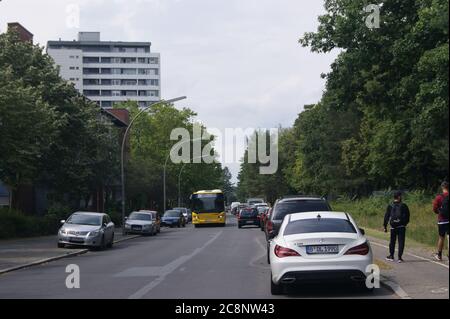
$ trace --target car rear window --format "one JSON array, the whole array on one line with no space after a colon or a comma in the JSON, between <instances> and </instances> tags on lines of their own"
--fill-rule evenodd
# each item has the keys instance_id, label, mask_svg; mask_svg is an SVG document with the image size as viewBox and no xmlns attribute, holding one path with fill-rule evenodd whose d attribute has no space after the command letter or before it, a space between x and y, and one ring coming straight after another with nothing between
<instances>
[{"instance_id":1,"label":"car rear window","mask_svg":"<svg viewBox=\"0 0 450 319\"><path fill-rule=\"evenodd\" d=\"M326 201L322 200L298 200L294 201L291 201L279 203L275 206L273 213L273 219L278 220L282 220L286 215L296 213L306 212L325 211L329 211L330 208Z\"/></svg>"},{"instance_id":2,"label":"car rear window","mask_svg":"<svg viewBox=\"0 0 450 319\"><path fill-rule=\"evenodd\" d=\"M243 217L251 217L256 216L258 215L258 211L255 209L244 209L246 210L242 210L240 215Z\"/></svg>"},{"instance_id":3,"label":"car rear window","mask_svg":"<svg viewBox=\"0 0 450 319\"><path fill-rule=\"evenodd\" d=\"M293 221L288 223L285 229L284 236L296 234L319 233L335 232L336 233L356 233L356 230L351 222L345 219L341 219L325 218L320 219L314 218L316 219L308 219Z\"/></svg>"}]
</instances>

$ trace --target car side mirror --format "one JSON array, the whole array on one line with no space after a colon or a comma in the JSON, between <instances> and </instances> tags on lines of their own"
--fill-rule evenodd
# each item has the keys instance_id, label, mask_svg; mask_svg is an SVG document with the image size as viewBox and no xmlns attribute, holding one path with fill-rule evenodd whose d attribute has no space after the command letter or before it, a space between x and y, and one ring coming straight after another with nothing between
<instances>
[{"instance_id":1,"label":"car side mirror","mask_svg":"<svg viewBox=\"0 0 450 319\"><path fill-rule=\"evenodd\" d=\"M60 223L63 224L67 221L64 220L60 220Z\"/></svg>"},{"instance_id":2,"label":"car side mirror","mask_svg":"<svg viewBox=\"0 0 450 319\"><path fill-rule=\"evenodd\" d=\"M271 240L275 238L276 237L275 233L271 232L268 234L268 239Z\"/></svg>"},{"instance_id":3,"label":"car side mirror","mask_svg":"<svg viewBox=\"0 0 450 319\"><path fill-rule=\"evenodd\" d=\"M365 235L366 233L364 229L361 228L359 229L362 235Z\"/></svg>"},{"instance_id":4,"label":"car side mirror","mask_svg":"<svg viewBox=\"0 0 450 319\"><path fill-rule=\"evenodd\" d=\"M125 217L125 221L128 220L128 217Z\"/></svg>"},{"instance_id":5,"label":"car side mirror","mask_svg":"<svg viewBox=\"0 0 450 319\"><path fill-rule=\"evenodd\" d=\"M107 223L103 223L103 227L105 228L109 225Z\"/></svg>"}]
</instances>

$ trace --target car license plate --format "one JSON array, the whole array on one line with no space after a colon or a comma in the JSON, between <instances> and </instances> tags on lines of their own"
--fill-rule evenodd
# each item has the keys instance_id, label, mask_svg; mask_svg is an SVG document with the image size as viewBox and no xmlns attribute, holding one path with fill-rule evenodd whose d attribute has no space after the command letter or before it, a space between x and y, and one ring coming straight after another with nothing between
<instances>
[{"instance_id":1,"label":"car license plate","mask_svg":"<svg viewBox=\"0 0 450 319\"><path fill-rule=\"evenodd\" d=\"M337 245L322 245L318 246L307 246L306 248L307 254L313 255L314 254L338 254L339 252L339 246Z\"/></svg>"}]
</instances>

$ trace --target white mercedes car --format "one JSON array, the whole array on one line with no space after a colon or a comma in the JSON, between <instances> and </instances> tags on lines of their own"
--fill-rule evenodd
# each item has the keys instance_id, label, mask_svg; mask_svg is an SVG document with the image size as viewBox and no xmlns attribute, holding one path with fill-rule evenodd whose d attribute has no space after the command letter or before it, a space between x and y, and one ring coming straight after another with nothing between
<instances>
[{"instance_id":1,"label":"white mercedes car","mask_svg":"<svg viewBox=\"0 0 450 319\"><path fill-rule=\"evenodd\" d=\"M270 240L269 256L271 268L271 294L276 295L283 294L285 285L316 282L321 283L331 281L352 281L357 283L361 288L365 288L368 266L373 264L372 250L363 230L358 228L355 222L349 214L336 212L309 212L286 215L277 236Z\"/></svg>"}]
</instances>

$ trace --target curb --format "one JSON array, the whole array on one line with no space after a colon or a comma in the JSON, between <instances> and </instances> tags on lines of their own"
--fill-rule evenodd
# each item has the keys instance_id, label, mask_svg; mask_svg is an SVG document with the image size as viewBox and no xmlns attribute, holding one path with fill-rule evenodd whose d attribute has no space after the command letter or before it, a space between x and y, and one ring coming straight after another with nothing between
<instances>
[{"instance_id":1,"label":"curb","mask_svg":"<svg viewBox=\"0 0 450 319\"><path fill-rule=\"evenodd\" d=\"M32 267L59 260L71 257L73 257L85 254L91 250L88 249L84 249L71 253L65 254L40 260L30 263L13 267L1 270L0 271L0 276L4 274L23 269ZM133 236L114 241L114 244L120 243L126 241L140 237L141 236L135 235L137 236Z\"/></svg>"}]
</instances>

